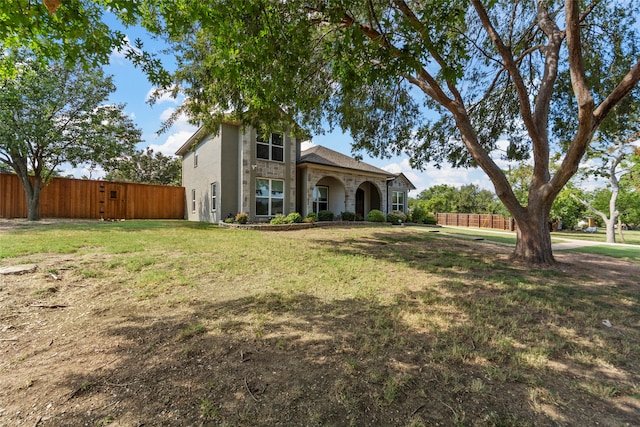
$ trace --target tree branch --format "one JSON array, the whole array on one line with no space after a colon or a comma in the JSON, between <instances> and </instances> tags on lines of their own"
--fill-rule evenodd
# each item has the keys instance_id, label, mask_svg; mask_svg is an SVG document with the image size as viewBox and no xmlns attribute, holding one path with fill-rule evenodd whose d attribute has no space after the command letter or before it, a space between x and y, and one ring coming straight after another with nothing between
<instances>
[{"instance_id":1,"label":"tree branch","mask_svg":"<svg viewBox=\"0 0 640 427\"><path fill-rule=\"evenodd\" d=\"M479 0L470 0L474 7L482 25L502 58L506 69L512 78L520 104L520 109L524 123L535 143L537 138L537 134L532 115L528 92L513 56L511 50L505 45L497 31L491 22L486 10Z\"/></svg>"}]
</instances>

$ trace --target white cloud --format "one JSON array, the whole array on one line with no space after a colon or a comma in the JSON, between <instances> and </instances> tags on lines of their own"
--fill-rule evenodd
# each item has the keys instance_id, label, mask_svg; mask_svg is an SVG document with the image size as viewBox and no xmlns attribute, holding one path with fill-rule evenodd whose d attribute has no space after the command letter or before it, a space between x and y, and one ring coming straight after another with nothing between
<instances>
[{"instance_id":1,"label":"white cloud","mask_svg":"<svg viewBox=\"0 0 640 427\"><path fill-rule=\"evenodd\" d=\"M124 46L119 50L115 48L111 51L110 58L110 64L118 63L120 64L126 62L126 56L127 52L132 51L139 53L141 53L141 51L133 46L132 45L130 40L128 36L124 37L125 42Z\"/></svg>"},{"instance_id":2,"label":"white cloud","mask_svg":"<svg viewBox=\"0 0 640 427\"><path fill-rule=\"evenodd\" d=\"M147 102L156 96L154 103L157 104L166 103L177 104L181 101L178 99L173 97L170 90L161 90L156 87L152 87L146 94L145 99Z\"/></svg>"},{"instance_id":3,"label":"white cloud","mask_svg":"<svg viewBox=\"0 0 640 427\"><path fill-rule=\"evenodd\" d=\"M195 126L193 130L181 130L173 133L169 135L166 139L164 143L160 144L149 144L149 147L155 152L160 152L165 155L174 155L177 150L186 142L189 137L191 137L196 130Z\"/></svg>"},{"instance_id":4,"label":"white cloud","mask_svg":"<svg viewBox=\"0 0 640 427\"><path fill-rule=\"evenodd\" d=\"M310 140L307 141L303 141L301 144L301 151L303 151L311 148L317 145L312 141Z\"/></svg>"},{"instance_id":5,"label":"white cloud","mask_svg":"<svg viewBox=\"0 0 640 427\"><path fill-rule=\"evenodd\" d=\"M470 169L454 168L444 164L439 170L433 165L428 165L424 171L420 171L412 169L409 163L409 159L405 158L399 162L389 164L381 168L392 173L402 173L416 186L417 190L411 191L414 197L424 190L432 186L445 184L451 186L458 187L472 183L486 189L493 191L493 187L491 183L484 173L478 169Z\"/></svg>"},{"instance_id":6,"label":"white cloud","mask_svg":"<svg viewBox=\"0 0 640 427\"><path fill-rule=\"evenodd\" d=\"M176 119L170 129L164 134L159 137L155 136L155 143L152 141L148 146L156 152L160 152L166 155L174 155L177 150L184 144L191 135L196 132L197 127L189 123L186 115L180 114ZM167 120L175 111L175 107L164 109L160 115L160 120L163 121Z\"/></svg>"},{"instance_id":7,"label":"white cloud","mask_svg":"<svg viewBox=\"0 0 640 427\"><path fill-rule=\"evenodd\" d=\"M99 165L94 168L89 168L87 165L74 168L67 163L61 165L60 171L60 175L64 177L71 176L77 178L86 178L95 180L99 179L103 179L106 174L103 168Z\"/></svg>"},{"instance_id":8,"label":"white cloud","mask_svg":"<svg viewBox=\"0 0 640 427\"><path fill-rule=\"evenodd\" d=\"M162 111L159 118L161 119L159 120L165 121L171 117L174 113L176 109L173 107L169 107ZM178 119L179 121L180 119L181 121L182 117ZM186 121L186 117L185 115L185 119Z\"/></svg>"}]
</instances>

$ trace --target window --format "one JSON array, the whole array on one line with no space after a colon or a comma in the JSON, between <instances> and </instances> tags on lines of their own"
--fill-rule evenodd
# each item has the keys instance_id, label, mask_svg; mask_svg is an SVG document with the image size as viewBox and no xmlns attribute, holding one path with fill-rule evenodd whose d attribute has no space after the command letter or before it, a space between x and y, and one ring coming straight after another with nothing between
<instances>
[{"instance_id":1,"label":"window","mask_svg":"<svg viewBox=\"0 0 640 427\"><path fill-rule=\"evenodd\" d=\"M192 207L192 212L195 213L196 211L196 190L194 189L192 189L192 199L191 203Z\"/></svg>"},{"instance_id":2,"label":"window","mask_svg":"<svg viewBox=\"0 0 640 427\"><path fill-rule=\"evenodd\" d=\"M313 190L313 212L317 213L323 210L328 210L329 208L328 200L329 188L326 186L316 186Z\"/></svg>"},{"instance_id":3,"label":"window","mask_svg":"<svg viewBox=\"0 0 640 427\"><path fill-rule=\"evenodd\" d=\"M258 178L256 181L256 216L273 216L277 214L283 214L284 210L284 181L280 180L275 180L262 178Z\"/></svg>"},{"instance_id":4,"label":"window","mask_svg":"<svg viewBox=\"0 0 640 427\"><path fill-rule=\"evenodd\" d=\"M211 211L213 212L216 210L217 206L217 200L216 183L212 183L211 186Z\"/></svg>"},{"instance_id":5,"label":"window","mask_svg":"<svg viewBox=\"0 0 640 427\"><path fill-rule=\"evenodd\" d=\"M111 190L110 193L110 199L117 199L117 191Z\"/></svg>"},{"instance_id":6,"label":"window","mask_svg":"<svg viewBox=\"0 0 640 427\"><path fill-rule=\"evenodd\" d=\"M257 135L256 146L256 152L257 158L281 162L284 161L284 145L283 134L279 133L272 133L267 140L261 135Z\"/></svg>"},{"instance_id":7,"label":"window","mask_svg":"<svg viewBox=\"0 0 640 427\"><path fill-rule=\"evenodd\" d=\"M405 210L405 204L404 199L405 193L401 191L393 191L392 194L392 210L396 210L404 212Z\"/></svg>"},{"instance_id":8,"label":"window","mask_svg":"<svg viewBox=\"0 0 640 427\"><path fill-rule=\"evenodd\" d=\"M197 147L194 151L194 168L197 168L198 164L198 151Z\"/></svg>"}]
</instances>

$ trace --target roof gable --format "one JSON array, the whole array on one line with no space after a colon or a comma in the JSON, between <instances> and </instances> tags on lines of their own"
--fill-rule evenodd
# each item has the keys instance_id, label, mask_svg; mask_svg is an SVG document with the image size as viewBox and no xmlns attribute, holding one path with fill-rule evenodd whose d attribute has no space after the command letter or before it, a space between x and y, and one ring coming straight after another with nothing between
<instances>
[{"instance_id":1,"label":"roof gable","mask_svg":"<svg viewBox=\"0 0 640 427\"><path fill-rule=\"evenodd\" d=\"M376 167L343 154L319 145L316 145L306 150L302 151L298 164L302 164L307 163L361 171L383 175L387 177L395 177L395 175Z\"/></svg>"},{"instance_id":2,"label":"roof gable","mask_svg":"<svg viewBox=\"0 0 640 427\"><path fill-rule=\"evenodd\" d=\"M404 181L407 186L410 190L416 190L416 188L412 182L404 175L405 174L401 172L396 174L395 174L393 178L389 178L392 180L399 180Z\"/></svg>"}]
</instances>

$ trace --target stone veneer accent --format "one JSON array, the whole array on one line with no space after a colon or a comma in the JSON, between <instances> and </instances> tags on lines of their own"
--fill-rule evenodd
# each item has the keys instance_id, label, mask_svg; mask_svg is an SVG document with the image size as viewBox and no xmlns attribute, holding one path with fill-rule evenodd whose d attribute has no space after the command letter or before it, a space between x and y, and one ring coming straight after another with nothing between
<instances>
[{"instance_id":1,"label":"stone veneer accent","mask_svg":"<svg viewBox=\"0 0 640 427\"><path fill-rule=\"evenodd\" d=\"M295 211L296 201L296 141L286 132L284 139L284 162L263 160L256 157L256 131L252 128L247 128L247 132L240 135L242 148L241 152L242 158L242 198L241 202L242 212L248 213L250 221L266 221L271 218L255 217L255 182L257 178L279 179L285 181L285 198L284 205L285 215Z\"/></svg>"},{"instance_id":2,"label":"stone veneer accent","mask_svg":"<svg viewBox=\"0 0 640 427\"><path fill-rule=\"evenodd\" d=\"M386 217L387 211L387 194L386 177L377 177L354 173L330 171L312 168L306 168L307 180L306 197L302 198L307 200L306 212L299 212L304 215L312 211L312 197L313 189L322 178L326 177L330 177L340 181L343 185L345 190L345 199L343 211L355 212L356 208L355 203L356 203L355 194L360 185L366 182L370 182L376 187L379 192L380 198L380 209ZM333 212L337 215L342 212Z\"/></svg>"}]
</instances>

